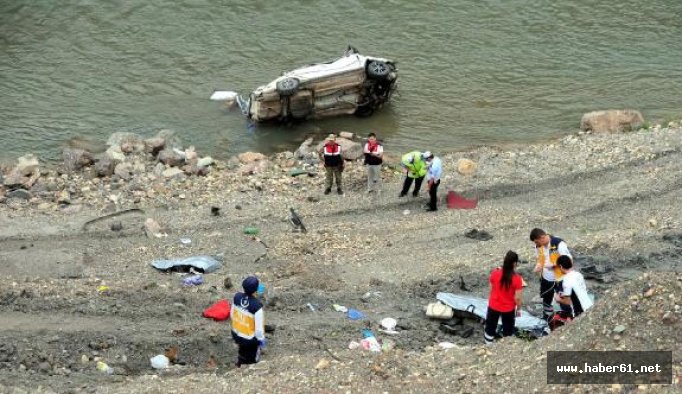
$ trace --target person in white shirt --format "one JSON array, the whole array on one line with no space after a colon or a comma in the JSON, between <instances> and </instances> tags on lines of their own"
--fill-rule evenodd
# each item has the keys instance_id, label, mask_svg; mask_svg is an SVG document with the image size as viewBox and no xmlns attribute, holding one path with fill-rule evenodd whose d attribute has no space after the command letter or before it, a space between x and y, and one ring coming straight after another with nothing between
<instances>
[{"instance_id":1,"label":"person in white shirt","mask_svg":"<svg viewBox=\"0 0 682 394\"><path fill-rule=\"evenodd\" d=\"M593 302L588 293L586 284L583 275L579 272L574 270L571 258L567 256L559 256L557 263L563 273L562 284L562 289L555 297L556 301L563 305L569 305L572 309L572 317L575 318L593 306Z\"/></svg>"},{"instance_id":2,"label":"person in white shirt","mask_svg":"<svg viewBox=\"0 0 682 394\"><path fill-rule=\"evenodd\" d=\"M364 151L365 159L364 164L367 165L368 181L368 192L379 192L381 188L381 169L383 161L383 147L377 140L375 132L368 135L368 141L365 145L363 151Z\"/></svg>"},{"instance_id":3,"label":"person in white shirt","mask_svg":"<svg viewBox=\"0 0 682 394\"><path fill-rule=\"evenodd\" d=\"M437 211L437 191L440 184L440 180L442 173L442 162L439 157L435 157L432 153L427 151L423 154L428 166L426 178L427 182L427 189L429 193L430 199L428 206L425 210L429 211Z\"/></svg>"}]
</instances>

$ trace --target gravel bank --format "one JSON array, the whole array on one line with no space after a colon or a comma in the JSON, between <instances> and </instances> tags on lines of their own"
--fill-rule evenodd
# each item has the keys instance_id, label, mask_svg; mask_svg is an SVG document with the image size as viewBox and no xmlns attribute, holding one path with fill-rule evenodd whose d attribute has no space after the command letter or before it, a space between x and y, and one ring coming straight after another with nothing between
<instances>
[{"instance_id":1,"label":"gravel bank","mask_svg":"<svg viewBox=\"0 0 682 394\"><path fill-rule=\"evenodd\" d=\"M206 176L163 178L144 175L137 184L71 174L59 179L71 188L69 204L12 198L0 205L0 274L0 342L3 346L0 362L0 391L18 390L68 392L184 392L189 391L290 392L426 392L483 392L574 391L573 387L545 386L545 351L573 349L674 350L675 374L680 375L679 346L672 335L680 326L679 300L682 227L681 207L682 129L676 127L622 134L580 134L534 146L485 148L443 155L445 174L441 195L450 189L480 201L477 209L423 212L424 197L403 199L397 197L402 175L389 165L384 170L384 192L376 196L364 193L364 168L358 163L348 163L344 196L322 195L323 171L282 153L249 172L236 162L218 162ZM532 252L527 233L538 226L565 238L577 255L617 269L610 283L589 282L598 299L597 306L580 321L538 341L506 340L487 349L481 347L482 328L475 322L467 322L476 330L470 338L453 337L438 331L438 323L425 319L422 309L440 291L459 292L460 275L473 295L485 296L487 274L510 248L529 260ZM234 350L226 324L206 321L199 313L214 301L233 294L222 286L227 276L236 284L248 273L258 273L270 290L267 320L277 327L261 365L233 370ZM219 253L225 258L222 270L205 276L206 284L191 288L183 287L177 274L161 274L148 265L153 259ZM361 329L368 323L376 332L378 320L387 316L398 318L401 334L391 337L396 349L379 355L348 349L349 342L361 339ZM175 345L185 363L158 374L150 368L148 359ZM368 317L366 322L351 321L330 306L336 303L362 310ZM293 232L287 220L289 206L296 209L309 231L305 234ZM473 159L479 169L469 177L454 172L459 158ZM145 218L157 220L167 237L146 237L144 229ZM494 238L485 242L463 236L472 228L488 231ZM85 226L88 221L111 212L134 208L142 209ZM579 387L579 391L644 390L648 388L599 386ZM96 371L96 361L104 361L115 370L112 376ZM608 334L616 323L628 326L619 340ZM289 176L290 168L305 168L314 175ZM261 229L257 239L242 233L250 225ZM443 340L458 346L446 352L434 346ZM656 287L656 295L643 299L642 288ZM533 279L525 297L529 302L537 292ZM651 391L677 391L677 386L654 387ZM220 207L220 216L211 216L211 207ZM529 278L530 263L520 270ZM179 238L191 238L191 245L180 243Z\"/></svg>"}]
</instances>

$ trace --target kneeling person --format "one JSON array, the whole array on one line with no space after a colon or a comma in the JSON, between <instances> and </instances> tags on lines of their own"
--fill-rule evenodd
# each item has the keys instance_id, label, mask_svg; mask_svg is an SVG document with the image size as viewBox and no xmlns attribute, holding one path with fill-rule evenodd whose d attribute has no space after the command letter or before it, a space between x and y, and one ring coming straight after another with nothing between
<instances>
[{"instance_id":1,"label":"kneeling person","mask_svg":"<svg viewBox=\"0 0 682 394\"><path fill-rule=\"evenodd\" d=\"M258 289L259 283L258 279L254 276L249 276L244 280L242 284L244 291L236 293L234 297L230 315L232 324L232 335L239 348L236 366L239 367L243 364L253 364L259 361L261 348L265 346L263 304L254 296Z\"/></svg>"},{"instance_id":2,"label":"kneeling person","mask_svg":"<svg viewBox=\"0 0 682 394\"><path fill-rule=\"evenodd\" d=\"M563 274L562 287L559 293L556 294L555 298L561 305L567 305L572 307L572 313L574 318L593 306L593 302L588 294L586 284L583 275L579 272L574 270L572 261L570 257L563 255L558 258L557 263Z\"/></svg>"}]
</instances>

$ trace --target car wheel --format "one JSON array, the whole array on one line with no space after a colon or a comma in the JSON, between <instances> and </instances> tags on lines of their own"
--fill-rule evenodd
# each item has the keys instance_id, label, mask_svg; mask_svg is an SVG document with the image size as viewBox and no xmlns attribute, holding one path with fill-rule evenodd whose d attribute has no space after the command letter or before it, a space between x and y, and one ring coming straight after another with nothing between
<instances>
[{"instance_id":1,"label":"car wheel","mask_svg":"<svg viewBox=\"0 0 682 394\"><path fill-rule=\"evenodd\" d=\"M279 94L283 96L288 96L292 95L297 92L299 84L299 80L295 78L289 78L285 78L281 80L276 83L276 89Z\"/></svg>"},{"instance_id":2,"label":"car wheel","mask_svg":"<svg viewBox=\"0 0 682 394\"><path fill-rule=\"evenodd\" d=\"M387 63L380 61L371 61L367 67L367 73L369 78L382 80L388 77L391 71L390 67Z\"/></svg>"}]
</instances>

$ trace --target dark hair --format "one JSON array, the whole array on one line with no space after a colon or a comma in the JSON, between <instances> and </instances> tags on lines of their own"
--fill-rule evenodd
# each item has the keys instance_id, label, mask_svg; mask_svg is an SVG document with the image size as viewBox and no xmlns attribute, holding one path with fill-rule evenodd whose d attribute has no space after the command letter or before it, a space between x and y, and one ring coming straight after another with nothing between
<instances>
[{"instance_id":1,"label":"dark hair","mask_svg":"<svg viewBox=\"0 0 682 394\"><path fill-rule=\"evenodd\" d=\"M372 132L368 134L368 138L375 137L376 139L376 134Z\"/></svg>"},{"instance_id":2,"label":"dark hair","mask_svg":"<svg viewBox=\"0 0 682 394\"><path fill-rule=\"evenodd\" d=\"M558 265L562 268L567 270L572 268L574 266L570 257L566 255L561 255L557 260L557 265Z\"/></svg>"},{"instance_id":3,"label":"dark hair","mask_svg":"<svg viewBox=\"0 0 682 394\"><path fill-rule=\"evenodd\" d=\"M534 241L543 236L547 234L544 230L537 228L535 228L531 231L530 236L530 240L533 241Z\"/></svg>"},{"instance_id":4,"label":"dark hair","mask_svg":"<svg viewBox=\"0 0 682 394\"><path fill-rule=\"evenodd\" d=\"M502 270L503 270L502 275L500 282L503 288L509 288L511 284L514 271L515 265L519 260L518 254L510 250L505 254Z\"/></svg>"}]
</instances>

